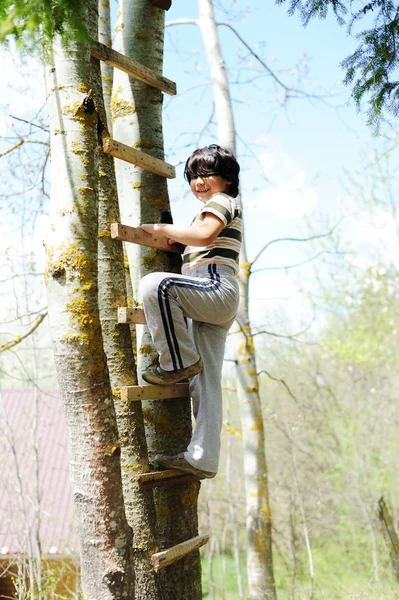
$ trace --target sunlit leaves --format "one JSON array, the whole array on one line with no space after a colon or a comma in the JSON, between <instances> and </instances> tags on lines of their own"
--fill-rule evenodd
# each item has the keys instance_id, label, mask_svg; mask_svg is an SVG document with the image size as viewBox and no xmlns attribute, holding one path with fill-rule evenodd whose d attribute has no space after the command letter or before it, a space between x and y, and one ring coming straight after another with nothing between
<instances>
[{"instance_id":1,"label":"sunlit leaves","mask_svg":"<svg viewBox=\"0 0 399 600\"><path fill-rule=\"evenodd\" d=\"M70 40L88 41L87 29L84 18L86 4L85 0L0 0L0 42L4 43L13 38L20 48L33 49L40 45L45 51L49 51L53 38L59 34L66 46Z\"/></svg>"},{"instance_id":2,"label":"sunlit leaves","mask_svg":"<svg viewBox=\"0 0 399 600\"><path fill-rule=\"evenodd\" d=\"M368 104L367 115L370 124L377 125L384 111L396 117L399 113L399 83L395 75L398 65L398 58L397 46L399 39L399 7L390 0L371 0L355 13L351 13L352 3L348 2L344 3L334 0L289 0L290 5L289 14L298 12L304 25L308 24L313 17L326 18L329 8L332 9L340 25L347 23L348 33L360 42L354 53L344 59L341 64L345 70L345 84L352 87L352 96L359 111L366 100ZM356 26L367 17L368 28L359 33L355 31ZM287 0L277 0L278 5Z\"/></svg>"}]
</instances>

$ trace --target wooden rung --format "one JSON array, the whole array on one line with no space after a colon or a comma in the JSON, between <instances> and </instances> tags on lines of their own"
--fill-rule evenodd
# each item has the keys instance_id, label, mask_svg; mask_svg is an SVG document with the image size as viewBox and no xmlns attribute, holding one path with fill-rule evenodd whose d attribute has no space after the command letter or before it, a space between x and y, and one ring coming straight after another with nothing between
<instances>
[{"instance_id":1,"label":"wooden rung","mask_svg":"<svg viewBox=\"0 0 399 600\"><path fill-rule=\"evenodd\" d=\"M147 321L145 319L144 309L136 307L126 306L120 306L118 309L118 323L129 323L133 325L145 325Z\"/></svg>"},{"instance_id":2,"label":"wooden rung","mask_svg":"<svg viewBox=\"0 0 399 600\"><path fill-rule=\"evenodd\" d=\"M151 560L156 571L171 564L198 549L209 541L210 534L200 535L181 543L166 550L156 553L151 556Z\"/></svg>"},{"instance_id":3,"label":"wooden rung","mask_svg":"<svg viewBox=\"0 0 399 600\"><path fill-rule=\"evenodd\" d=\"M91 49L91 55L96 58L120 70L137 79L170 95L176 95L177 92L175 83L164 77L156 74L154 71L114 50L99 42L94 42Z\"/></svg>"},{"instance_id":4,"label":"wooden rung","mask_svg":"<svg viewBox=\"0 0 399 600\"><path fill-rule=\"evenodd\" d=\"M168 385L162 386L153 384L145 385L126 386L121 388L121 399L124 401L160 400L179 398L189 398L189 387L188 383L180 383L173 385Z\"/></svg>"},{"instance_id":5,"label":"wooden rung","mask_svg":"<svg viewBox=\"0 0 399 600\"><path fill-rule=\"evenodd\" d=\"M103 138L103 152L125 161L158 175L171 179L175 178L175 169L172 165L154 157L111 138Z\"/></svg>"},{"instance_id":6,"label":"wooden rung","mask_svg":"<svg viewBox=\"0 0 399 600\"><path fill-rule=\"evenodd\" d=\"M165 251L182 254L182 246L179 244L175 244L169 245L167 236L161 235L152 235L138 228L116 223L112 223L110 228L111 232L111 238L114 239L127 242L134 243L144 246L154 248Z\"/></svg>"},{"instance_id":7,"label":"wooden rung","mask_svg":"<svg viewBox=\"0 0 399 600\"><path fill-rule=\"evenodd\" d=\"M196 482L197 482L201 479L197 476L181 471L168 469L168 470L152 472L139 475L136 479L138 482L140 490L147 491L156 488L162 488Z\"/></svg>"}]
</instances>

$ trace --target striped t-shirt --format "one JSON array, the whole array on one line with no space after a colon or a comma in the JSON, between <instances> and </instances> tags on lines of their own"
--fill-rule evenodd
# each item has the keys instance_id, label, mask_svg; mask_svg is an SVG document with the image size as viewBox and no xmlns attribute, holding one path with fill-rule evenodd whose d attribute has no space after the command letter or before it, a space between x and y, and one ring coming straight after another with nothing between
<instances>
[{"instance_id":1,"label":"striped t-shirt","mask_svg":"<svg viewBox=\"0 0 399 600\"><path fill-rule=\"evenodd\" d=\"M183 255L183 260L182 271L183 273L194 267L206 265L213 263L221 264L231 266L237 275L239 271L239 256L241 247L242 235L242 223L241 210L236 199L224 193L216 193L206 202L201 210L195 218L192 225L204 219L206 213L211 213L215 215L224 223L225 227L211 244L205 247L191 246L186 246Z\"/></svg>"}]
</instances>

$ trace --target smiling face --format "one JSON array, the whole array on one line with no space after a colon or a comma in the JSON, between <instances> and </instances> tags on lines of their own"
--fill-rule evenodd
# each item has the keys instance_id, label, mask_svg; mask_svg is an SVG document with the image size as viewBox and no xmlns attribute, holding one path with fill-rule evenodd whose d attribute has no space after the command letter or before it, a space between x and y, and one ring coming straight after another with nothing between
<instances>
[{"instance_id":1,"label":"smiling face","mask_svg":"<svg viewBox=\"0 0 399 600\"><path fill-rule=\"evenodd\" d=\"M190 183L191 190L198 199L202 202L207 202L211 196L217 193L226 193L231 182L227 181L218 175L211 175L209 176L192 176Z\"/></svg>"}]
</instances>

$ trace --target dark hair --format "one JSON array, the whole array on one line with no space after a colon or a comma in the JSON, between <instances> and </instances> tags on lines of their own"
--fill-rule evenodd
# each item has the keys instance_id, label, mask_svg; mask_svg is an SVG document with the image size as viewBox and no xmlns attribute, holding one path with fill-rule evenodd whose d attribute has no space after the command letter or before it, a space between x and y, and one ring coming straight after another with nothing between
<instances>
[{"instance_id":1,"label":"dark hair","mask_svg":"<svg viewBox=\"0 0 399 600\"><path fill-rule=\"evenodd\" d=\"M221 147L215 144L199 149L195 150L187 160L184 171L184 177L190 183L191 179L197 177L208 177L212 175L220 176L227 181L231 182L226 193L234 198L238 196L239 178L240 167L232 152L226 148Z\"/></svg>"}]
</instances>

